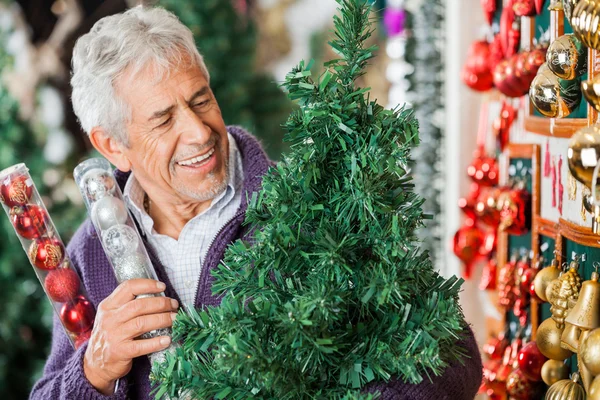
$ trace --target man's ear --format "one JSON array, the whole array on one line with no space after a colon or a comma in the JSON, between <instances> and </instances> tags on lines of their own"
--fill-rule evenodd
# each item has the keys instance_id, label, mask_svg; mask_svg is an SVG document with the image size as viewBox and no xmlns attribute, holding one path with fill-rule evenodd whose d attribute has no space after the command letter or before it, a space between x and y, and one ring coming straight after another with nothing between
<instances>
[{"instance_id":1,"label":"man's ear","mask_svg":"<svg viewBox=\"0 0 600 400\"><path fill-rule=\"evenodd\" d=\"M99 152L110 162L123 172L127 172L131 170L131 163L123 151L125 149L125 145L116 140L101 127L94 127L90 133L89 138L94 148Z\"/></svg>"}]
</instances>

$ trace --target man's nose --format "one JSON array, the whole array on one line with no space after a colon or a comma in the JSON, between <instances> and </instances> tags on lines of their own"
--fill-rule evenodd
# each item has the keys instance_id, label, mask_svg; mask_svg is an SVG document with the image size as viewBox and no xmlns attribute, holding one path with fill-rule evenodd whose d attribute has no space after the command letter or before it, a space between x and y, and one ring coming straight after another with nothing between
<instances>
[{"instance_id":1,"label":"man's nose","mask_svg":"<svg viewBox=\"0 0 600 400\"><path fill-rule=\"evenodd\" d=\"M212 130L204 121L201 116L196 113L187 106L184 110L180 124L180 140L184 143L192 144L205 143L210 139Z\"/></svg>"}]
</instances>

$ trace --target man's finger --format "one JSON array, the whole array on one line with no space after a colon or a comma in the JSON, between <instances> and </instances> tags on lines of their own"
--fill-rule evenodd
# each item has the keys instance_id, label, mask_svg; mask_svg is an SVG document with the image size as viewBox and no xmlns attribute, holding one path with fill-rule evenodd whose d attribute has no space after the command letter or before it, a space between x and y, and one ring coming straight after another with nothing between
<instances>
[{"instance_id":1,"label":"man's finger","mask_svg":"<svg viewBox=\"0 0 600 400\"><path fill-rule=\"evenodd\" d=\"M165 349L169 346L171 342L171 338L167 336L161 336L155 338L147 339L133 340L128 342L124 351L126 356L131 359L156 352Z\"/></svg>"},{"instance_id":2,"label":"man's finger","mask_svg":"<svg viewBox=\"0 0 600 400\"><path fill-rule=\"evenodd\" d=\"M158 297L138 298L126 303L117 310L118 319L122 322L127 322L138 316L163 313L168 312L176 312L178 307L178 302L174 299L162 296L156 296Z\"/></svg>"},{"instance_id":3,"label":"man's finger","mask_svg":"<svg viewBox=\"0 0 600 400\"><path fill-rule=\"evenodd\" d=\"M150 279L131 279L133 280L128 280L122 283L115 289L111 295L106 298L105 305L112 309L115 309L120 307L126 303L135 299L137 295L159 293L165 290L166 286L164 283Z\"/></svg>"},{"instance_id":4,"label":"man's finger","mask_svg":"<svg viewBox=\"0 0 600 400\"><path fill-rule=\"evenodd\" d=\"M137 317L127 322L123 326L123 333L127 339L133 339L145 333L158 329L171 327L174 320L177 314L175 313L161 313L159 314L145 315Z\"/></svg>"}]
</instances>

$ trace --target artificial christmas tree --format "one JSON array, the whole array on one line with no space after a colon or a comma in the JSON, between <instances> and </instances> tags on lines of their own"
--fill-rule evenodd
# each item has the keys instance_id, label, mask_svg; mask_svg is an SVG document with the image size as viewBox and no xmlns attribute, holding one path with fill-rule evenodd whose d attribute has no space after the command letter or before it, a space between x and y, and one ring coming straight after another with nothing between
<instances>
[{"instance_id":1,"label":"artificial christmas tree","mask_svg":"<svg viewBox=\"0 0 600 400\"><path fill-rule=\"evenodd\" d=\"M159 385L156 396L190 394L193 398L264 399L362 399L371 397L360 392L368 382L396 379L413 384L443 373L449 362L461 358L465 351L456 343L465 327L457 298L461 282L458 278L444 279L435 272L427 253L420 250L415 230L423 225L422 199L414 193L409 164L410 149L418 143L418 125L409 109L386 110L368 97L366 89L355 85L376 48L362 46L370 35L369 6L363 0L339 0L342 15L335 18L336 37L330 44L340 58L326 63L326 71L315 81L311 76L311 64L300 63L287 77L284 86L301 107L291 115L286 125L292 151L263 178L263 191L252 199L245 218L254 230L253 243L237 242L229 248L216 275L214 290L223 295L222 306L180 314L174 325L174 339L182 344L163 364L155 364L151 379Z\"/></svg>"}]
</instances>

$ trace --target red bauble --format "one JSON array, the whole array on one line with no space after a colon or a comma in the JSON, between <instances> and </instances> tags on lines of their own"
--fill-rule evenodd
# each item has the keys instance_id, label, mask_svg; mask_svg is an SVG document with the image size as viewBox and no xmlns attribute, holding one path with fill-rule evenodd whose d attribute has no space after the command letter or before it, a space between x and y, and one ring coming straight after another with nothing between
<instances>
[{"instance_id":1,"label":"red bauble","mask_svg":"<svg viewBox=\"0 0 600 400\"><path fill-rule=\"evenodd\" d=\"M538 270L534 268L527 268L523 273L520 278L521 293L529 295L530 294L530 290L531 284L532 284L536 274L537 274Z\"/></svg>"},{"instance_id":2,"label":"red bauble","mask_svg":"<svg viewBox=\"0 0 600 400\"><path fill-rule=\"evenodd\" d=\"M36 205L27 205L20 207L22 206L13 207L10 212L10 219L17 233L24 238L31 240L38 238L46 234L46 224L50 220L44 209Z\"/></svg>"},{"instance_id":3,"label":"red bauble","mask_svg":"<svg viewBox=\"0 0 600 400\"><path fill-rule=\"evenodd\" d=\"M496 250L497 242L497 233L495 229L491 229L493 230L488 230L485 234L484 238L484 242L479 252L482 257L488 257Z\"/></svg>"},{"instance_id":4,"label":"red bauble","mask_svg":"<svg viewBox=\"0 0 600 400\"><path fill-rule=\"evenodd\" d=\"M476 183L482 186L494 186L498 184L498 166L495 158L485 155L483 149L478 149L475 153L473 160L467 169L468 176Z\"/></svg>"},{"instance_id":5,"label":"red bauble","mask_svg":"<svg viewBox=\"0 0 600 400\"><path fill-rule=\"evenodd\" d=\"M517 53L520 42L520 28L515 15L512 5L513 5L513 1L509 0L503 9L500 20L500 30L499 35L501 39L502 50L505 58L511 57Z\"/></svg>"},{"instance_id":6,"label":"red bauble","mask_svg":"<svg viewBox=\"0 0 600 400\"><path fill-rule=\"evenodd\" d=\"M536 300L537 303L540 304L546 302L538 297L536 292L535 291L535 285L533 281L528 289L531 299Z\"/></svg>"},{"instance_id":7,"label":"red bauble","mask_svg":"<svg viewBox=\"0 0 600 400\"><path fill-rule=\"evenodd\" d=\"M499 299L499 305L507 309L512 308L516 299L514 290L515 284L516 258L511 258L511 260L499 269L497 284Z\"/></svg>"},{"instance_id":8,"label":"red bauble","mask_svg":"<svg viewBox=\"0 0 600 400\"><path fill-rule=\"evenodd\" d=\"M534 398L538 398L537 395L539 389L539 385L535 382L530 381L523 373L518 367L508 377L506 383L506 391L510 398L514 400L529 400Z\"/></svg>"},{"instance_id":9,"label":"red bauble","mask_svg":"<svg viewBox=\"0 0 600 400\"><path fill-rule=\"evenodd\" d=\"M490 45L490 70L493 72L497 66L504 58L504 53L502 48L501 39L500 35L496 35Z\"/></svg>"},{"instance_id":10,"label":"red bauble","mask_svg":"<svg viewBox=\"0 0 600 400\"><path fill-rule=\"evenodd\" d=\"M517 111L512 105L507 102L503 102L501 109L500 114L497 119L493 123L492 127L498 146L502 152L505 148L509 141L510 135L510 130L515 119L517 115Z\"/></svg>"},{"instance_id":11,"label":"red bauble","mask_svg":"<svg viewBox=\"0 0 600 400\"><path fill-rule=\"evenodd\" d=\"M473 182L471 185L471 190L468 196L460 198L458 202L459 207L463 212L468 219L475 220L476 216L475 210L476 200L479 195L480 191L479 185Z\"/></svg>"},{"instance_id":12,"label":"red bauble","mask_svg":"<svg viewBox=\"0 0 600 400\"><path fill-rule=\"evenodd\" d=\"M491 26L493 22L494 16L497 9L496 2L496 0L481 0L481 5L485 15L487 23Z\"/></svg>"},{"instance_id":13,"label":"red bauble","mask_svg":"<svg viewBox=\"0 0 600 400\"><path fill-rule=\"evenodd\" d=\"M479 286L480 290L496 290L496 283L497 263L495 258L491 258L488 262L484 268Z\"/></svg>"},{"instance_id":14,"label":"red bauble","mask_svg":"<svg viewBox=\"0 0 600 400\"><path fill-rule=\"evenodd\" d=\"M60 317L66 329L74 333L82 333L91 329L95 318L95 309L91 302L82 295L77 295L73 301L64 304L60 312Z\"/></svg>"},{"instance_id":15,"label":"red bauble","mask_svg":"<svg viewBox=\"0 0 600 400\"><path fill-rule=\"evenodd\" d=\"M513 235L523 235L529 231L531 224L531 195L527 190L517 188L502 193L499 198L498 203L500 210L501 221L499 227L499 229Z\"/></svg>"},{"instance_id":16,"label":"red bauble","mask_svg":"<svg viewBox=\"0 0 600 400\"><path fill-rule=\"evenodd\" d=\"M92 331L90 330L87 331L82 333L78 335L77 336L75 339L75 348L77 349L87 342L90 339Z\"/></svg>"},{"instance_id":17,"label":"red bauble","mask_svg":"<svg viewBox=\"0 0 600 400\"><path fill-rule=\"evenodd\" d=\"M454 236L453 245L454 254L465 264L465 269L463 275L466 278L470 278L472 270L473 264L480 257L479 250L483 244L485 237L485 235L475 224L471 226L465 225L458 230Z\"/></svg>"},{"instance_id":18,"label":"red bauble","mask_svg":"<svg viewBox=\"0 0 600 400\"><path fill-rule=\"evenodd\" d=\"M537 13L534 0L514 0L513 7L514 12L518 16L528 16L528 17L536 15Z\"/></svg>"},{"instance_id":19,"label":"red bauble","mask_svg":"<svg viewBox=\"0 0 600 400\"><path fill-rule=\"evenodd\" d=\"M480 221L489 226L496 229L500 221L500 214L496 206L498 197L501 192L501 188L488 188L482 192L477 201L475 208L476 213Z\"/></svg>"},{"instance_id":20,"label":"red bauble","mask_svg":"<svg viewBox=\"0 0 600 400\"><path fill-rule=\"evenodd\" d=\"M541 14L543 12L543 8L546 1L547 0L534 0L535 7L536 11L537 14Z\"/></svg>"},{"instance_id":21,"label":"red bauble","mask_svg":"<svg viewBox=\"0 0 600 400\"><path fill-rule=\"evenodd\" d=\"M486 41L476 41L471 45L467 59L461 74L463 82L472 89L478 91L489 91L493 86L493 80L492 71L490 65L490 56L489 43Z\"/></svg>"},{"instance_id":22,"label":"red bauble","mask_svg":"<svg viewBox=\"0 0 600 400\"><path fill-rule=\"evenodd\" d=\"M65 255L65 250L61 241L55 238L49 238L45 237L34 240L31 244L28 252L31 262L37 267L46 270L52 270L58 267L64 259Z\"/></svg>"},{"instance_id":23,"label":"red bauble","mask_svg":"<svg viewBox=\"0 0 600 400\"><path fill-rule=\"evenodd\" d=\"M80 284L79 277L75 271L69 268L60 268L49 272L45 279L45 288L48 295L53 301L64 303L72 300L78 295Z\"/></svg>"},{"instance_id":24,"label":"red bauble","mask_svg":"<svg viewBox=\"0 0 600 400\"><path fill-rule=\"evenodd\" d=\"M7 207L23 206L30 200L33 189L33 185L26 176L19 176L13 179L7 179L0 184L0 199Z\"/></svg>"},{"instance_id":25,"label":"red bauble","mask_svg":"<svg viewBox=\"0 0 600 400\"><path fill-rule=\"evenodd\" d=\"M509 345L509 342L506 338L506 334L503 332L496 337L493 337L489 339L487 343L483 345L483 352L489 359L496 360L501 360L507 349Z\"/></svg>"},{"instance_id":26,"label":"red bauble","mask_svg":"<svg viewBox=\"0 0 600 400\"><path fill-rule=\"evenodd\" d=\"M502 360L498 359L492 359L494 360L489 360L483 363L483 377L482 382L483 388L479 389L483 389L482 393L489 394L501 394L505 393L505 382L498 380L497 374L502 365Z\"/></svg>"},{"instance_id":27,"label":"red bauble","mask_svg":"<svg viewBox=\"0 0 600 400\"><path fill-rule=\"evenodd\" d=\"M527 379L537 382L541 380L541 370L544 363L548 360L539 350L535 341L533 341L528 343L522 348L518 354L518 364L520 369Z\"/></svg>"}]
</instances>

